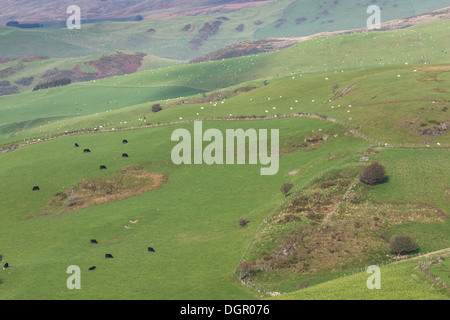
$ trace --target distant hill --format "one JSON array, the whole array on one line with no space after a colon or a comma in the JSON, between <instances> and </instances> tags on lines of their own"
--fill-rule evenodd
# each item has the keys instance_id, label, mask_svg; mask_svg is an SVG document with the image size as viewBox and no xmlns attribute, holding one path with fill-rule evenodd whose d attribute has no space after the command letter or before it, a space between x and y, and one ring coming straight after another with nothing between
<instances>
[{"instance_id":1,"label":"distant hill","mask_svg":"<svg viewBox=\"0 0 450 320\"><path fill-rule=\"evenodd\" d=\"M201 57L192 60L191 63L195 63L219 60L276 51L289 47L297 43L316 38L325 37L335 35L366 32L369 31L367 27L348 30L343 30L328 32L322 32L308 36L284 38L269 38L244 41L230 45ZM439 9L428 13L419 15L412 17L385 22L381 24L380 31L395 30L402 29L419 24L435 21L450 19L450 7Z\"/></svg>"},{"instance_id":2,"label":"distant hill","mask_svg":"<svg viewBox=\"0 0 450 320\"><path fill-rule=\"evenodd\" d=\"M104 52L133 50L155 56L171 58L179 60L192 60L241 42L272 38L291 38L308 37L315 34L365 28L369 16L366 12L368 4L357 0L312 2L287 0L269 1L226 1L196 0L188 2L182 2L178 0L164 1L145 1L131 0L125 6L122 1L110 1L106 2L81 0L77 2L82 10L82 30L68 30L65 26L67 3L60 1L22 1L20 11L16 1L7 0L0 14L0 57L7 58L29 55L35 55L53 57L65 57L84 56ZM382 22L404 19L428 13L450 6L450 0L397 0L379 4L382 10ZM43 24L42 28L28 29L1 26L14 20L21 24L32 23ZM233 57L236 53L226 52L225 57ZM249 52L267 52L259 49ZM278 51L278 44L272 48ZM143 20L135 20L138 15ZM241 54L249 54L244 50Z\"/></svg>"},{"instance_id":3,"label":"distant hill","mask_svg":"<svg viewBox=\"0 0 450 320\"><path fill-rule=\"evenodd\" d=\"M161 16L182 16L200 14L208 14L222 12L229 12L238 10L244 7L256 5L267 2L274 1L272 0L193 0L189 1L177 0L130 0L126 1L116 0L81 0L69 2L61 0L44 0L40 1L32 0L25 0L21 1L11 0L4 0L2 3L2 10L0 13L0 24L4 24L11 20L17 20L29 22L40 22L56 20L66 20L69 15L66 12L68 5L77 5L82 9L82 19L114 19L134 16L138 15Z\"/></svg>"},{"instance_id":4,"label":"distant hill","mask_svg":"<svg viewBox=\"0 0 450 320\"><path fill-rule=\"evenodd\" d=\"M255 34L255 38L280 37L295 37L306 36L318 33L352 29L366 27L367 20L370 16L367 12L368 5L376 5L380 7L381 11L381 22L386 22L415 16L430 12L439 9L450 6L450 0L426 0L428 1L414 0L368 1L354 0L313 1L294 0L288 5L281 16L270 24L259 29Z\"/></svg>"},{"instance_id":5,"label":"distant hill","mask_svg":"<svg viewBox=\"0 0 450 320\"><path fill-rule=\"evenodd\" d=\"M13 59L0 58L0 96L13 94L30 91L38 86L43 86L48 83L54 82L59 80L68 79L73 83L93 80L135 73L135 72L174 65L180 62L176 60L160 58L143 53L127 52L115 52L113 53L104 53L77 58L51 58L43 56L26 56Z\"/></svg>"},{"instance_id":6,"label":"distant hill","mask_svg":"<svg viewBox=\"0 0 450 320\"><path fill-rule=\"evenodd\" d=\"M0 172L2 191L0 202L0 241L4 263L10 263L8 270L0 270L0 299L179 299L256 300L283 293L277 299L445 299L449 296L434 278L448 282L450 229L449 175L450 167L450 64L450 20L442 20L391 31L353 33L310 39L279 51L229 59L155 69L122 76L0 97ZM261 176L259 164L219 165L173 165L174 141L169 141L177 128L195 133L193 121L203 120L202 129L279 132L279 150L275 150L271 133L271 154L277 154L278 175ZM115 62L101 63L103 52L87 58L51 58L2 59L4 74L17 77L29 67L35 70L72 70L77 64L84 73L108 73ZM390 264L399 257L391 255L388 241L394 235L413 236L419 248L404 263ZM356 183L365 158L386 167L387 179L375 187ZM90 26L91 42L78 41L105 50L104 31L116 26L119 33L128 23L103 23ZM64 271L70 263L83 269L83 290L66 290ZM202 25L217 17L204 16L165 20L172 23L173 34L179 30L195 38L197 34L185 26L202 17ZM413 261L413 255L431 252L443 256L425 273L417 268L422 259ZM381 266L381 290L368 290L366 266ZM247 25L236 31L238 16L218 15L216 20L239 34L249 32ZM161 26L148 24L149 20L136 23L143 33L152 28L151 37L157 37ZM7 33L27 35L43 32L1 27ZM258 149L251 138L239 155ZM284 183L294 184L288 195L279 192ZM227 147L228 142L215 137L214 145ZM81 33L66 33L69 44ZM125 62L136 61L139 54L133 53ZM0 88L16 80L6 77ZM54 37L64 30L46 30ZM217 39L228 34L219 29ZM115 258L104 260L105 251ZM29 78L22 78L21 85L29 83ZM149 66L145 56L141 67ZM163 109L154 113L155 104ZM270 142L268 135L259 142ZM150 244L156 251L146 251ZM97 271L87 271L94 264ZM89 239L99 240L92 246Z\"/></svg>"}]
</instances>

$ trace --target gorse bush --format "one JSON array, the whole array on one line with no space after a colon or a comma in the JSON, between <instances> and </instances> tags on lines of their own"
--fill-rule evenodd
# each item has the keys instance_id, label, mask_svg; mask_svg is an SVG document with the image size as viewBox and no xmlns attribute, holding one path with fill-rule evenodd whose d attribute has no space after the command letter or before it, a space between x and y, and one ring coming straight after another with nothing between
<instances>
[{"instance_id":1,"label":"gorse bush","mask_svg":"<svg viewBox=\"0 0 450 320\"><path fill-rule=\"evenodd\" d=\"M359 178L361 182L367 185L372 185L370 186L376 185L384 181L386 177L386 172L384 166L383 166L377 162L373 162L372 164L362 169L359 175Z\"/></svg>"}]
</instances>

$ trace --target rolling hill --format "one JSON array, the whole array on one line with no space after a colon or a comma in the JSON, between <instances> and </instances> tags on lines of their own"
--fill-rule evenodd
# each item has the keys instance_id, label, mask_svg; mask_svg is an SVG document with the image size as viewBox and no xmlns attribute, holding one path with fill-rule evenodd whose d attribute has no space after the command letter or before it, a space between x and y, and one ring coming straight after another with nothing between
<instances>
[{"instance_id":1,"label":"rolling hill","mask_svg":"<svg viewBox=\"0 0 450 320\"><path fill-rule=\"evenodd\" d=\"M241 0L227 0L223 1L211 0L196 0L187 2L178 0L154 0L150 1L138 0L133 0L125 2L116 0L112 1L93 0L95 1L77 0L70 5L78 5L82 10L82 18L89 20L102 20L133 17L137 15L152 16L157 15L168 14L180 16L201 14L205 12L218 11L222 11L226 12L239 10L248 6L258 5L269 1ZM43 22L59 20L65 21L67 17L66 11L68 6L67 2L63 1L53 1L47 0L41 1L27 0L18 2L11 0L5 0L3 3L3 8L0 18L0 23L5 23L11 20L19 20L27 22Z\"/></svg>"},{"instance_id":2,"label":"rolling hill","mask_svg":"<svg viewBox=\"0 0 450 320\"><path fill-rule=\"evenodd\" d=\"M141 53L123 52L114 52L112 53L98 54L85 57L75 58L51 58L40 56L30 56L17 58L10 61L6 60L0 64L0 96L31 91L39 84L43 84L62 79L70 79L71 83L81 82L134 73L140 71L160 68L180 63L179 61L160 58Z\"/></svg>"},{"instance_id":3,"label":"rolling hill","mask_svg":"<svg viewBox=\"0 0 450 320\"><path fill-rule=\"evenodd\" d=\"M0 97L0 175L2 179L0 205L0 252L11 267L0 271L0 299L265 299L268 291L287 292L278 299L448 299L448 292L436 288L435 282L416 270L417 260L383 266L383 290L370 292L365 286L368 275L363 273L342 277L371 264L385 264L392 260L387 240L393 235L408 234L416 237L418 254L449 248L449 132L450 78L448 29L450 24L449 20L421 24L400 30L347 34L311 39L278 51L230 59L166 67L44 90ZM202 120L204 129L279 129L280 160L278 175L260 176L260 165L175 165L171 158L171 135L177 128L193 132L193 120ZM358 174L363 167L362 156L385 165L388 179L375 187L358 183ZM82 271L82 290L66 290L67 266L78 265ZM104 28L118 25L109 22L88 27L104 36ZM188 17L172 20L174 31L187 24ZM287 182L295 186L285 197L279 190ZM153 113L152 105L159 103L163 110ZM249 222L245 227L237 223L240 217ZM245 262L250 266L247 273L240 273ZM445 270L431 270L445 276ZM105 254L112 254L114 259L105 259ZM264 4L281 6L281 2Z\"/></svg>"},{"instance_id":4,"label":"rolling hill","mask_svg":"<svg viewBox=\"0 0 450 320\"><path fill-rule=\"evenodd\" d=\"M226 60L171 67L141 72L132 75L75 84L65 87L0 98L0 114L3 142L37 138L67 131L99 128L116 128L126 126L150 123L178 121L180 117L186 120L202 117L253 115L271 115L291 112L291 106L297 112L319 113L335 118L355 128L359 127L365 135L376 136L381 140L393 143L417 143L444 142L445 136L433 137L433 128L437 129L442 121L447 121L448 93L440 83L448 77L448 41L441 31L450 28L448 20L412 27L404 30L342 35L332 37L313 39L277 52ZM233 91L240 87L261 87L256 91L235 95L228 108L211 108L210 101L194 98L195 102L169 108L164 112L152 114L150 110L152 102L169 106L174 102L165 100L216 90ZM401 88L415 88L416 97L412 100L407 91L384 87L392 81L399 84ZM278 103L266 99L280 95L284 97ZM276 112L265 113L268 106L279 108ZM353 110L347 110L341 106L354 105ZM129 100L125 92L132 94L133 100ZM378 106L373 112L367 113L373 106ZM381 124L376 127L370 124L377 121ZM431 135L421 134L430 129ZM82 92L85 99L76 97ZM268 81L269 85L264 87L263 81ZM372 47L369 52L362 48ZM391 49L385 54L386 46ZM57 117L71 117L62 120ZM117 110L124 107L129 109Z\"/></svg>"},{"instance_id":5,"label":"rolling hill","mask_svg":"<svg viewBox=\"0 0 450 320\"><path fill-rule=\"evenodd\" d=\"M448 300L448 296L442 293L442 289L433 288L430 280L426 279L426 275L422 274L417 268L418 263L415 261L411 262L404 262L386 266L381 269L383 280L383 285L380 290L368 290L366 286L367 280L370 275L363 272L320 284L313 287L304 289L296 292L280 296L274 299L297 300L312 300L316 299L325 300L340 300L344 296L348 300Z\"/></svg>"},{"instance_id":6,"label":"rolling hill","mask_svg":"<svg viewBox=\"0 0 450 320\"><path fill-rule=\"evenodd\" d=\"M84 56L101 52L124 51L142 52L155 56L180 60L191 60L221 49L229 45L244 41L277 37L295 37L310 36L317 33L356 29L366 27L366 21L369 16L366 12L367 6L358 0L339 2L324 1L314 2L285 0L259 2L228 2L237 4L236 10L223 12L219 10L206 11L206 15L193 14L169 16L164 15L139 21L105 21L94 23L83 23L81 30L51 29L42 28L26 29L0 27L0 57L7 58L30 55L36 55L52 57L65 57ZM397 0L383 7L382 22L407 18L450 6L450 2L446 0L421 1L415 0ZM107 2L117 9L121 7L120 1ZM164 2L148 2L144 5L159 5ZM342 18L350 12L356 19ZM259 5L241 8L239 7L248 3ZM306 16L315 18L298 23L299 19L307 19ZM193 2L192 7L203 5L206 1L201 4ZM219 2L211 1L210 6L216 6ZM108 9L107 4L99 8ZM97 11L92 12L97 15L101 13ZM175 0L174 6L180 4ZM324 11L325 6L330 9ZM139 10L130 6L134 10Z\"/></svg>"},{"instance_id":7,"label":"rolling hill","mask_svg":"<svg viewBox=\"0 0 450 320\"><path fill-rule=\"evenodd\" d=\"M366 13L369 3L357 0L345 1L333 1L329 0L313 2L309 1L295 0L287 7L282 16L271 24L260 29L255 33L255 37L259 38L276 37L293 37L306 36L318 33L361 28L366 26L366 22L370 15ZM431 12L431 11L450 6L450 1L446 0L444 1L440 0L426 1L397 0L395 1L374 1L370 3L379 6L381 10L381 22L384 22L411 17Z\"/></svg>"}]
</instances>

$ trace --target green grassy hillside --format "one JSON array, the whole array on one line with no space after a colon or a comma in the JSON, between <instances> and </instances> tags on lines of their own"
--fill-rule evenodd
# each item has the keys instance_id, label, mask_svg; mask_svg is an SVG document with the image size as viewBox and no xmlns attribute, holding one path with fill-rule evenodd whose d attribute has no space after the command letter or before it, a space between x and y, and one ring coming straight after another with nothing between
<instances>
[{"instance_id":1,"label":"green grassy hillside","mask_svg":"<svg viewBox=\"0 0 450 320\"><path fill-rule=\"evenodd\" d=\"M53 29L40 29L28 30L16 28L0 27L0 57L13 57L32 54L54 57L67 57L119 50L130 50L142 52L161 57L168 57L180 60L188 60L219 49L226 45L245 40L250 39L256 30L275 21L280 16L291 0L282 0L264 4L260 6L247 8L233 13L208 15L209 16L192 16L168 19L152 19L135 22L104 22L89 24L83 24L81 30ZM193 49L189 41L198 38L198 32L207 22L211 23L224 15L228 20L218 20L223 23L216 32L203 41L201 46ZM241 32L234 29L244 22L246 28ZM259 19L263 21L259 26L253 23ZM191 25L193 30L184 29L187 25Z\"/></svg>"},{"instance_id":2,"label":"green grassy hillside","mask_svg":"<svg viewBox=\"0 0 450 320\"><path fill-rule=\"evenodd\" d=\"M277 37L292 37L305 36L328 31L357 29L366 27L367 20L372 14L367 14L366 12L369 5L378 5L381 10L381 23L393 20L406 18L430 12L450 5L450 1L435 0L431 1L397 0L380 3L376 2L369 3L357 0L337 1L310 1L296 0L289 5L278 20L269 25L258 30L255 34L256 38Z\"/></svg>"},{"instance_id":3,"label":"green grassy hillside","mask_svg":"<svg viewBox=\"0 0 450 320\"><path fill-rule=\"evenodd\" d=\"M346 160L344 165L304 186L299 186L288 199L287 204L273 214L257 233L243 260L249 263L255 263L254 273L248 280L267 291L286 292L296 291L300 285L306 283L313 285L359 270L369 265L391 262L394 257L390 251L387 240L393 235L408 235L413 237L418 245L418 249L412 254L424 254L446 248L450 246L448 213L450 209L446 192L450 181L445 173L450 169L448 161L449 150L436 150L393 148L386 149L366 149L358 155ZM357 179L358 172L365 166L359 163L359 159L363 154L385 166L388 181L374 187L359 183L352 187L352 191L347 193L348 189ZM343 155L333 153L334 157ZM331 217L328 215L335 210Z\"/></svg>"},{"instance_id":4,"label":"green grassy hillside","mask_svg":"<svg viewBox=\"0 0 450 320\"><path fill-rule=\"evenodd\" d=\"M185 298L208 299L212 298L237 299L256 298L256 294L247 290L234 280L233 271L259 223L281 200L278 188L288 176L289 171L302 166L310 167L310 172L296 181L304 181L334 163L326 160L329 149L351 154L366 142L350 137L328 142L329 147L311 152L304 149L281 157L280 174L273 176L259 176L259 166L250 165L234 166L174 166L170 158L171 149L175 144L169 142L172 131L180 126L166 127L102 134L78 135L16 150L0 157L2 185L0 240L2 254L12 267L0 273L3 282L0 292L1 299L96 298L117 298L172 299ZM168 182L160 188L137 197L92 207L68 214L42 215L48 201L58 192L70 189L84 177L110 176L130 164L139 164L149 171L168 175ZM293 134L302 137L317 128L331 129L339 133L345 128L311 119L291 119L283 121L211 122L204 123L204 128L280 128L281 142ZM65 287L66 268L74 263L82 268L82 291L72 292ZM240 228L236 219L245 215L251 220L248 228ZM81 149L73 147L75 142L92 150L91 154L83 154ZM102 163L108 167L107 173L97 170ZM105 260L104 253L112 253L115 259ZM147 253L147 246L155 247L156 254ZM41 191L31 192L33 185L40 185ZM89 239L97 239L100 243L96 246L89 243ZM129 159L119 158L124 151L130 155ZM98 269L91 273L86 269L94 265ZM192 131L192 124L181 125ZM126 145L121 144L125 137L130 142ZM137 224L130 224L129 220L139 220ZM124 229L124 225L129 225L131 229ZM35 290L27 290L31 285Z\"/></svg>"},{"instance_id":5,"label":"green grassy hillside","mask_svg":"<svg viewBox=\"0 0 450 320\"><path fill-rule=\"evenodd\" d=\"M312 300L316 299L325 300L448 300L448 297L433 288L424 280L425 275L416 270L417 266L417 261L413 261L391 265L381 268L381 289L368 290L367 285L367 280L371 275L364 272L348 276L295 292L277 297L276 299L289 300Z\"/></svg>"},{"instance_id":6,"label":"green grassy hillside","mask_svg":"<svg viewBox=\"0 0 450 320\"><path fill-rule=\"evenodd\" d=\"M0 81L8 81L11 87L16 87L18 92L28 92L33 90L38 83L44 83L54 79L69 78L74 82L107 77L132 73L138 71L142 71L175 65L181 62L175 60L146 55L139 56L139 53L128 52L126 53L111 52L109 53L100 53L84 57L58 58L51 58L31 56L32 57L25 57L5 63L0 64ZM135 59L128 66L119 59Z\"/></svg>"},{"instance_id":7,"label":"green grassy hillside","mask_svg":"<svg viewBox=\"0 0 450 320\"><path fill-rule=\"evenodd\" d=\"M445 143L446 136L435 138L424 133L448 119L448 105L449 97L444 83L448 78L448 40L442 31L450 28L447 20L396 31L347 35L311 40L278 52L227 60L172 67L142 72L124 77L117 77L29 94L0 97L0 116L4 142L30 138L99 126L112 128L121 126L142 125L144 116L147 122L166 122L217 116L262 115L270 116L295 112L320 113L337 119L355 128L360 128L363 133L384 142L399 143ZM232 91L244 86L261 88L218 103L218 107L211 107L215 104L192 104L172 107L154 115L150 111L152 102L214 90ZM110 113L104 112L129 106L130 108ZM39 127L29 122L40 117ZM123 97L125 92L132 93L132 100ZM164 105L170 105L173 101L158 101ZM70 117L61 122L54 117ZM85 90L83 97L76 98L80 92ZM268 80L269 86L263 86L263 80ZM41 124L46 118L49 126ZM387 53L385 47L391 47ZM369 47L373 50L362 50Z\"/></svg>"},{"instance_id":8,"label":"green grassy hillside","mask_svg":"<svg viewBox=\"0 0 450 320\"><path fill-rule=\"evenodd\" d=\"M125 51L130 50L142 52L161 57L167 57L179 60L190 60L238 42L256 38L279 37L296 37L314 34L318 32L342 30L365 27L368 16L366 11L369 4L357 0L347 1L327 1L279 0L225 14L199 15L168 19L151 19L135 22L104 22L83 24L81 30L53 29L41 29L27 30L16 28L0 27L0 57L14 57L33 54L54 57L84 56L100 52L108 52L118 50ZM398 0L381 4L383 22L412 16L433 11L450 5L450 0L421 1L417 0ZM215 23L220 23L217 29L210 27ZM349 14L353 19L348 19Z\"/></svg>"},{"instance_id":9,"label":"green grassy hillside","mask_svg":"<svg viewBox=\"0 0 450 320\"><path fill-rule=\"evenodd\" d=\"M268 297L242 284L235 276L236 267L243 261L256 263L250 281L267 289L291 292L280 299L439 299L445 297L415 271L413 261L383 268L383 290L374 292L365 288L367 273L339 279L341 274L391 260L387 239L392 235L407 234L416 237L419 247L417 254L449 247L449 134L449 107L448 20L395 31L346 35L311 40L278 52L221 61L161 68L125 76L74 84L63 87L0 97L0 144L25 143L34 139L54 138L0 154L0 252L11 267L0 271L0 299L257 299ZM173 165L171 133L178 128L193 130L193 120L203 120L204 129L280 129L280 169L276 176L260 176L260 165ZM386 166L387 180L374 187L357 184L350 190L364 164L359 161L364 155ZM119 178L136 164L156 186L158 174L165 175L164 183L148 192L133 193L132 187L143 189L142 181L132 175ZM82 270L82 289L71 291L66 288L66 268L77 264ZM76 207L87 200L76 193L81 189L89 191L90 207ZM279 188L288 182L294 185L292 192L285 198ZM311 281L311 287L295 292L302 281ZM122 190L128 187L126 199L118 197L116 188ZM249 225L242 228L236 220L248 217ZM164 109L156 113L150 110L156 102ZM87 130L78 134L56 137L75 130ZM313 208L312 213L302 210L303 205ZM111 253L115 259L105 259L105 253ZM339 210L328 216L339 202ZM97 239L98 245L90 244L90 239ZM155 254L147 251L150 246L155 248ZM88 147L92 153L82 153Z\"/></svg>"}]
</instances>

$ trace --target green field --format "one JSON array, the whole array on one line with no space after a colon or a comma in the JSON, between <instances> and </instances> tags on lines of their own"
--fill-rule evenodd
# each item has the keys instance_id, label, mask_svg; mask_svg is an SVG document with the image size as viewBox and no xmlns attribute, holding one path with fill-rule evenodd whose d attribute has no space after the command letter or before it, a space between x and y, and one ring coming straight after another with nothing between
<instances>
[{"instance_id":1,"label":"green field","mask_svg":"<svg viewBox=\"0 0 450 320\"><path fill-rule=\"evenodd\" d=\"M295 179L299 183L316 174L317 170L324 170L333 163L325 160L328 149L323 148L313 152L301 151L281 157L280 174L268 177L259 175L259 166L174 166L170 159L170 151L174 143L168 143L171 133L177 126L122 132L73 136L24 148L1 156L0 164L4 196L1 201L2 222L0 231L3 254L13 267L1 275L2 281L1 299L20 298L117 298L174 299L190 297L202 299L216 298L237 299L256 298L256 294L244 289L234 280L233 271L260 221L276 207L281 198L277 191L292 169L305 166L311 169L310 173ZM166 174L170 181L159 189L137 197L94 207L64 215L39 216L54 193L73 187L82 177L94 177L104 174L97 169L100 164L108 165L108 176L129 164L128 160L115 160L123 151L129 154L131 163L142 164L148 171ZM218 128L280 128L282 142L297 127L297 135L303 136L319 127L333 127L311 119L292 119L284 121L208 122L203 126ZM83 271L83 291L70 293L65 286L65 269L72 264L79 265ZM330 148L349 152L364 144L356 139L330 141ZM241 229L235 220L244 215L248 216L251 222L248 228ZM74 142L91 149L92 153L87 155L73 147ZM130 229L123 229L129 220L140 220ZM155 246L156 254L150 255L146 250L149 245ZM115 260L105 261L104 254L111 252ZM99 246L93 246L88 242L92 237L99 241ZM41 191L33 194L31 187L39 184ZM98 266L94 273L86 271L92 265ZM121 145L124 138L128 139L129 145ZM37 291L27 291L28 286L33 286ZM16 179L19 171L22 179ZM182 125L192 129L192 125Z\"/></svg>"}]
</instances>

